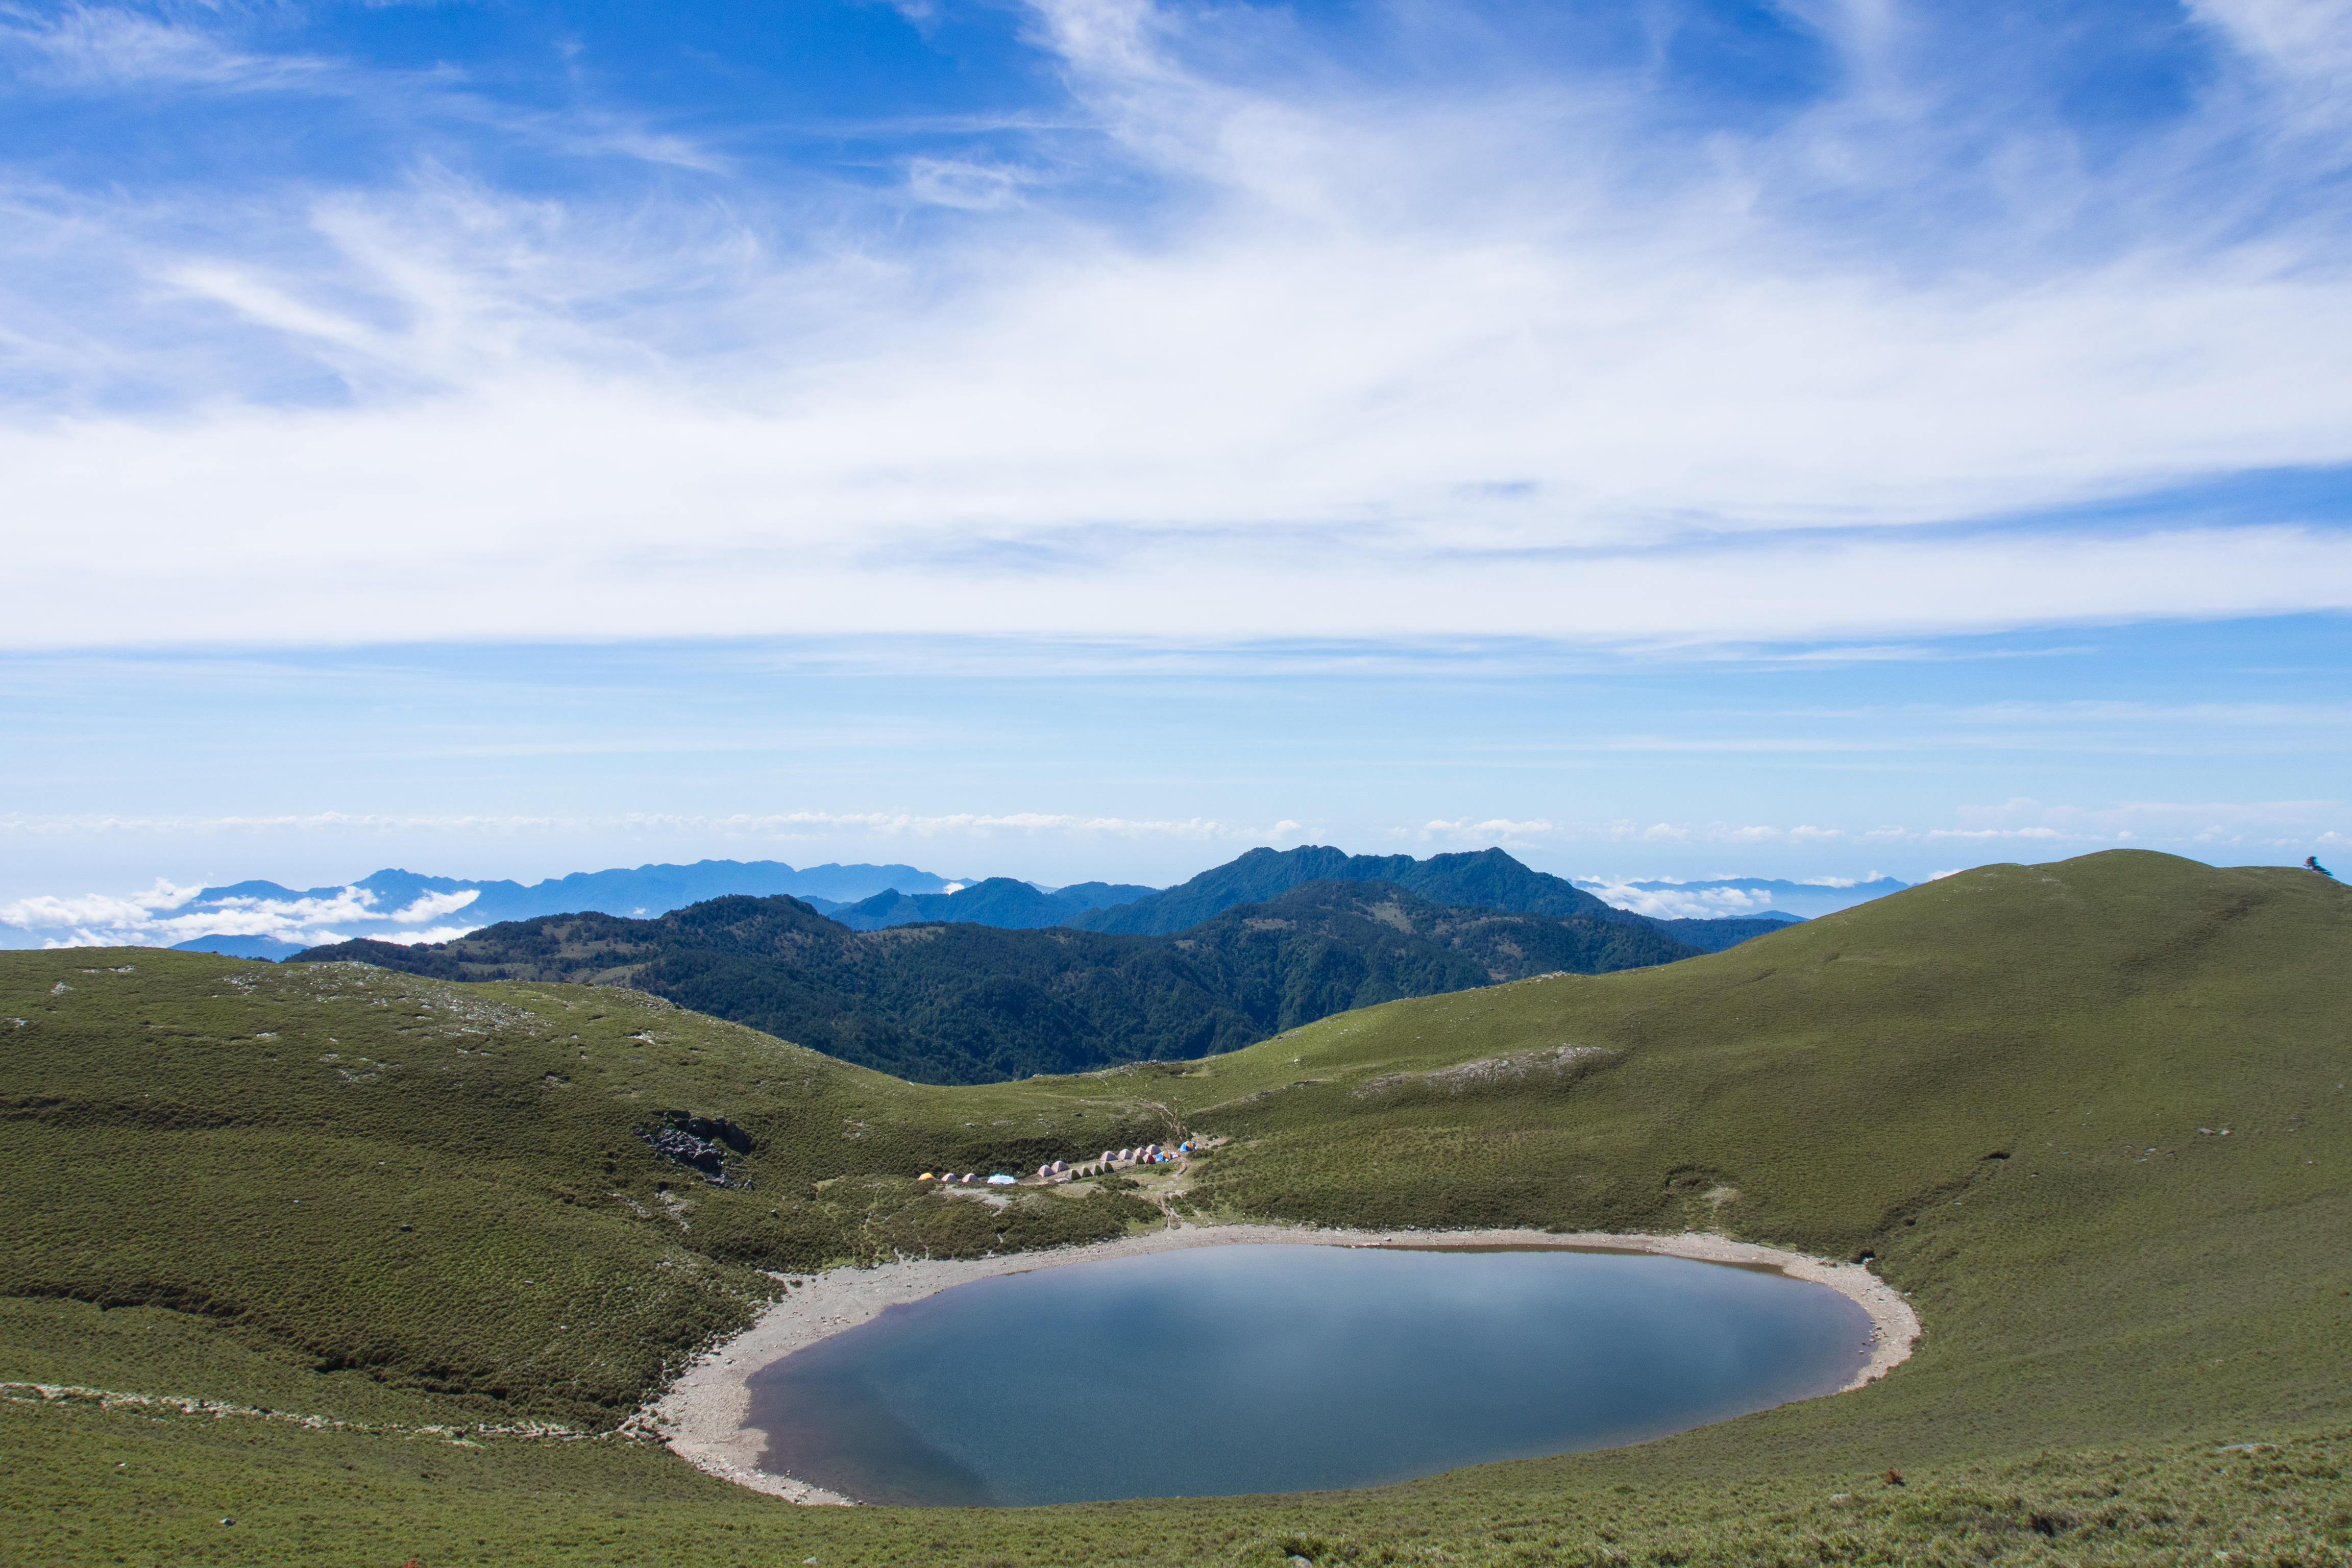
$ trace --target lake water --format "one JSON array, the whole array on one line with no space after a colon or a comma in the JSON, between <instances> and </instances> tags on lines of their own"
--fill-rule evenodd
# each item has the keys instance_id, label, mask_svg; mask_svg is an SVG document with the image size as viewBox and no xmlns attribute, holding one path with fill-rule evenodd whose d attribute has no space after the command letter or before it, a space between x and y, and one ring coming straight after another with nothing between
<instances>
[{"instance_id":1,"label":"lake water","mask_svg":"<svg viewBox=\"0 0 2352 1568\"><path fill-rule=\"evenodd\" d=\"M752 1376L750 1424L770 1436L760 1467L870 1503L1012 1506L1166 1495L1219 1495L1374 1486L1472 1464L1629 1444L1838 1388L1865 1365L1872 1324L1860 1306L1830 1289L1769 1272L1658 1257L1555 1251L1445 1252L1301 1246L1231 1246L1071 1265L975 1281L900 1307L774 1363Z\"/></svg>"}]
</instances>

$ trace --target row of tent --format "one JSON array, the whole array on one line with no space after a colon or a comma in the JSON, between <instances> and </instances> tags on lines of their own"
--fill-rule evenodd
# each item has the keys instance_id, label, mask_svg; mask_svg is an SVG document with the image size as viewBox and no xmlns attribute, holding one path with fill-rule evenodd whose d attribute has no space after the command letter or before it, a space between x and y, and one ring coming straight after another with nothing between
<instances>
[{"instance_id":1,"label":"row of tent","mask_svg":"<svg viewBox=\"0 0 2352 1568\"><path fill-rule=\"evenodd\" d=\"M1099 1163L1105 1168L1122 1163L1141 1164L1167 1163L1197 1148L1195 1141L1188 1140L1172 1148L1154 1144L1102 1152ZM973 1184L998 1185L1016 1184L1018 1178L1000 1173L982 1178L975 1173L942 1174L926 1171L918 1179L923 1182L938 1181L943 1184L967 1185ZM1055 1161L1041 1165L1034 1173L1038 1179L1048 1181L1072 1173L1073 1168L1067 1161Z\"/></svg>"},{"instance_id":2,"label":"row of tent","mask_svg":"<svg viewBox=\"0 0 2352 1568\"><path fill-rule=\"evenodd\" d=\"M1101 1170L1121 1163L1138 1164L1167 1163L1196 1148L1195 1142L1189 1140L1171 1149L1156 1144L1116 1151L1103 1151L1098 1163ZM1037 1174L1042 1180L1070 1173L1072 1169L1067 1162L1056 1161L1039 1168Z\"/></svg>"}]
</instances>

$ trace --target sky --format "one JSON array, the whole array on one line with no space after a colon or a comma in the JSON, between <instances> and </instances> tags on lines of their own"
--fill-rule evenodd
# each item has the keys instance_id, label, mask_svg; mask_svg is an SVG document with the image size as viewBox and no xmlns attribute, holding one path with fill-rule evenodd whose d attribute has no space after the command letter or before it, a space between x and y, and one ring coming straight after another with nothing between
<instances>
[{"instance_id":1,"label":"sky","mask_svg":"<svg viewBox=\"0 0 2352 1568\"><path fill-rule=\"evenodd\" d=\"M1217 5L1079 0L613 5L544 3L0 5L0 923L16 900L257 879L329 886L381 868L522 879L656 859L905 860L947 875L1169 883L1262 842L1421 853L1498 844L1543 869L1597 878L1900 878L2132 845L2240 864L2342 853L2352 544L2352 4L2307 0Z\"/></svg>"}]
</instances>

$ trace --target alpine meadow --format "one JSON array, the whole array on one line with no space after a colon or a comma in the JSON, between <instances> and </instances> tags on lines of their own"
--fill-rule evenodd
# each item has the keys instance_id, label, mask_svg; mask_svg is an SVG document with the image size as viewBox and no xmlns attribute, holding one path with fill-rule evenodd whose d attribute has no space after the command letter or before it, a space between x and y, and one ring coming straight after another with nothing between
<instances>
[{"instance_id":1,"label":"alpine meadow","mask_svg":"<svg viewBox=\"0 0 2352 1568\"><path fill-rule=\"evenodd\" d=\"M512 981L451 983L352 963L282 965L136 949L6 954L5 1175L15 1205L3 1289L13 1557L22 1562L1071 1563L1981 1562L2334 1563L2352 1558L2352 893L2301 869L2218 869L2150 852L2116 851L2042 866L1991 865L1664 967L1531 979L1342 1013L1231 1054L1004 1083L927 1088L622 989ZM1630 1448L1476 1468L1371 1491L999 1510L801 1509L712 1479L666 1452L635 1413L690 1359L815 1271L908 1255L978 1256L1240 1219L1361 1230L1713 1231L1868 1265L1909 1297L1925 1330L1913 1357L1880 1382ZM999 1209L916 1182L921 1168L1023 1166L1059 1152L1182 1136L1218 1142L1181 1172L1024 1189ZM673 1110L740 1131L722 1184L685 1179L633 1131ZM1212 1408L1137 1433L1145 1444L1213 1441Z\"/></svg>"}]
</instances>

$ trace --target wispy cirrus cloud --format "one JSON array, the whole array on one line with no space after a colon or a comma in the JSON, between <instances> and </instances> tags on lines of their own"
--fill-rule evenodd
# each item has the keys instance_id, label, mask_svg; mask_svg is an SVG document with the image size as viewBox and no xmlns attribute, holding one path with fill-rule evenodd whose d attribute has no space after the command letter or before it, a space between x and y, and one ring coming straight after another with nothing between
<instances>
[{"instance_id":1,"label":"wispy cirrus cloud","mask_svg":"<svg viewBox=\"0 0 2352 1568\"><path fill-rule=\"evenodd\" d=\"M233 91L316 89L333 72L331 62L299 53L250 52L227 46L204 26L175 22L131 8L100 5L64 6L43 15L14 7L0 13L0 56L18 79L82 89L179 87Z\"/></svg>"},{"instance_id":2,"label":"wispy cirrus cloud","mask_svg":"<svg viewBox=\"0 0 2352 1568\"><path fill-rule=\"evenodd\" d=\"M2342 84L2352 65L2352 14L2332 0L2189 0L2188 11L2221 33L2249 59L2305 90L2292 105L2308 118L2338 123L2352 109L2342 94Z\"/></svg>"},{"instance_id":3,"label":"wispy cirrus cloud","mask_svg":"<svg viewBox=\"0 0 2352 1568\"><path fill-rule=\"evenodd\" d=\"M32 549L6 565L18 646L513 635L934 631L1226 638L1482 632L1610 643L1933 635L1992 626L2352 608L2347 519L2294 509L2248 526L2067 512L2213 475L2352 466L2352 380L2335 348L2352 328L2339 151L2271 129L2296 87L2274 61L2334 47L2326 14L2284 0L2218 0L2169 47L2185 86L2123 127L2067 120L2067 41L2000 7L1972 24L1913 6L1790 7L1769 42L1804 68L1752 113L1724 83L1677 83L1660 62L1696 7L1658 8L1654 48L1507 5L1400 12L1338 41L1283 10L1104 0L1039 0L1025 35L1065 97L994 152L903 126L858 169L761 162L602 99L551 109L335 59L331 78L447 153L229 192L16 181L17 343L27 389L0 438ZM35 56L207 80L318 84L326 56L92 8L17 26ZM577 160L593 177L501 183L501 158L520 147ZM258 570L281 607L263 626L219 609ZM527 568L550 589L520 603L496 587ZM412 548L392 562L365 542L396 530Z\"/></svg>"}]
</instances>

